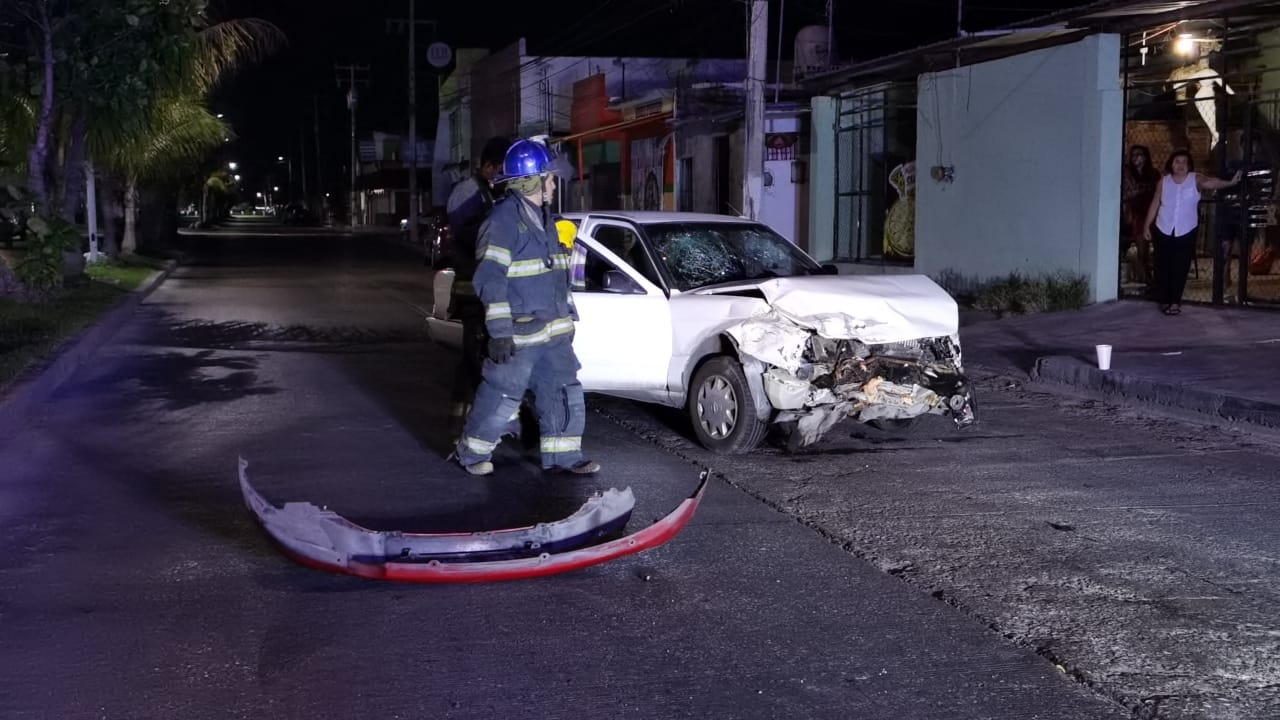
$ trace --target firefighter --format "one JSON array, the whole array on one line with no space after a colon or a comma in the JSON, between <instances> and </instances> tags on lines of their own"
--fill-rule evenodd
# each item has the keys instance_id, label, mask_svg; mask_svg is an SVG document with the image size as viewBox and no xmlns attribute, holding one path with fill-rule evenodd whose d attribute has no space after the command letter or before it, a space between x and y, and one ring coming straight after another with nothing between
<instances>
[{"instance_id":1,"label":"firefighter","mask_svg":"<svg viewBox=\"0 0 1280 720\"><path fill-rule=\"evenodd\" d=\"M460 320L463 328L462 354L457 367L452 392L449 422L449 434L455 439L461 434L464 421L481 380L481 371L485 350L484 309L473 290L472 281L476 264L477 237L480 226L494 205L493 180L500 170L511 141L503 137L494 137L487 142L482 151L480 165L472 176L458 183L449 196L447 210L452 242L454 279L450 296L449 316Z\"/></svg>"},{"instance_id":2,"label":"firefighter","mask_svg":"<svg viewBox=\"0 0 1280 720\"><path fill-rule=\"evenodd\" d=\"M474 288L484 307L485 324L489 337L480 386L455 453L460 463L472 475L486 475L493 472L492 455L509 423L517 419L525 390L532 391L538 420L541 463L545 471L593 474L601 467L582 455L582 437L585 425L585 400L577 375L579 364L572 345L576 315L571 292L571 259L551 218L550 205L556 189L557 157L539 140L520 140L506 152L501 179L506 185L506 196L497 203L480 229Z\"/></svg>"}]
</instances>

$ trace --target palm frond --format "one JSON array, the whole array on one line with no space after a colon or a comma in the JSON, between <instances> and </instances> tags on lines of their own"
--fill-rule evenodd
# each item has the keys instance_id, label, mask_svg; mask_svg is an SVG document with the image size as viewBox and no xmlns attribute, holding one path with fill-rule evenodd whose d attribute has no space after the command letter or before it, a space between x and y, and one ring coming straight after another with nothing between
<instances>
[{"instance_id":1,"label":"palm frond","mask_svg":"<svg viewBox=\"0 0 1280 720\"><path fill-rule=\"evenodd\" d=\"M37 124L36 109L36 99L27 95L13 94L0 100L0 167L15 172L25 171L26 156L27 150L34 139Z\"/></svg>"},{"instance_id":2,"label":"palm frond","mask_svg":"<svg viewBox=\"0 0 1280 720\"><path fill-rule=\"evenodd\" d=\"M117 145L111 157L111 164L127 174L153 180L172 178L202 161L212 149L222 144L233 133L228 125L213 115L195 98L189 95L163 98L153 106L147 129L132 136L131 141Z\"/></svg>"},{"instance_id":3,"label":"palm frond","mask_svg":"<svg viewBox=\"0 0 1280 720\"><path fill-rule=\"evenodd\" d=\"M271 53L287 44L286 36L278 27L268 21L252 18L223 21L206 28L199 33L192 62L192 74L196 92L202 95L207 94L232 73L245 65L260 61Z\"/></svg>"}]
</instances>

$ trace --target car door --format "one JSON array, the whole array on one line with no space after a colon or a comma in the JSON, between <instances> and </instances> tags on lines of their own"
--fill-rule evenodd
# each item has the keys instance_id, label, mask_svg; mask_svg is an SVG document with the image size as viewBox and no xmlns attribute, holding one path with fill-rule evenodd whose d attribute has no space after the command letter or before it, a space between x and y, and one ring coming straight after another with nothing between
<instances>
[{"instance_id":1,"label":"car door","mask_svg":"<svg viewBox=\"0 0 1280 720\"><path fill-rule=\"evenodd\" d=\"M578 376L585 389L640 400L659 402L665 399L672 344L671 318L666 293L642 273L594 237L638 236L635 229L626 223L613 221L586 221L579 229L578 243L586 248L585 286L573 292L579 316L573 345L582 366Z\"/></svg>"}]
</instances>

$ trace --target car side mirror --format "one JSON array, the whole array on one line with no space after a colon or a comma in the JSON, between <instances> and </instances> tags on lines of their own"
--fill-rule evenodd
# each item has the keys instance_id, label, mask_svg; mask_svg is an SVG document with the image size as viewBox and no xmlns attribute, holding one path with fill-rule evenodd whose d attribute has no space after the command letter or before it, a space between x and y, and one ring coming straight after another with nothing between
<instances>
[{"instance_id":1,"label":"car side mirror","mask_svg":"<svg viewBox=\"0 0 1280 720\"><path fill-rule=\"evenodd\" d=\"M834 264L828 263L821 266L825 273L831 275L839 275L839 270L838 266Z\"/></svg>"},{"instance_id":2,"label":"car side mirror","mask_svg":"<svg viewBox=\"0 0 1280 720\"><path fill-rule=\"evenodd\" d=\"M623 272L618 270L607 270L604 274L602 280L602 288L605 292L619 294L643 294L644 290L629 276Z\"/></svg>"}]
</instances>

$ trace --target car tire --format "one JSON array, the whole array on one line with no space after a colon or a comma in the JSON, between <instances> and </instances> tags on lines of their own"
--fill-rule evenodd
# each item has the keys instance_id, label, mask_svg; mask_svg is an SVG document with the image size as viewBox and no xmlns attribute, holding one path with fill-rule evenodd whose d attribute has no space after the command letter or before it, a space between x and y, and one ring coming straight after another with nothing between
<instances>
[{"instance_id":1,"label":"car tire","mask_svg":"<svg viewBox=\"0 0 1280 720\"><path fill-rule=\"evenodd\" d=\"M687 402L688 415L698 441L707 449L718 454L746 454L757 448L766 436L768 422L759 420L745 375L740 364L728 356L716 356L703 363L693 375Z\"/></svg>"}]
</instances>

